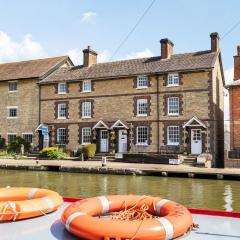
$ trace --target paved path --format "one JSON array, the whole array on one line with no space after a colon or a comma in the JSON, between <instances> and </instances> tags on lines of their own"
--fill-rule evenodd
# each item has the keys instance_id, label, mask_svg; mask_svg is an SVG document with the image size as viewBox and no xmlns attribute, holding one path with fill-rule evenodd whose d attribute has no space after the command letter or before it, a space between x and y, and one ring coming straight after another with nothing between
<instances>
[{"instance_id":1,"label":"paved path","mask_svg":"<svg viewBox=\"0 0 240 240\"><path fill-rule=\"evenodd\" d=\"M176 165L153 164L133 163L108 162L106 167L101 167L101 162L95 161L82 161L60 160L38 160L38 164L35 160L30 160L0 159L0 168L26 169L31 170L54 170L74 172L91 172L108 173L129 174L133 173L138 174L151 174L166 175L170 174L181 175L181 174L186 175L189 177L200 176L206 176L206 178L210 176L215 176L220 179L224 177L236 177L240 179L240 169L236 169L228 168L223 169L211 168L195 167L183 165L176 166Z\"/></svg>"}]
</instances>

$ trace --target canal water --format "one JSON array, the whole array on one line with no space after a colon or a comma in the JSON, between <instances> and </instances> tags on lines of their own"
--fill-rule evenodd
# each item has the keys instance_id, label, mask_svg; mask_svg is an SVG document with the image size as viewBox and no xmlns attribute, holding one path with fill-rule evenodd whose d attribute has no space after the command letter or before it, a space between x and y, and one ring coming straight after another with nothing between
<instances>
[{"instance_id":1,"label":"canal water","mask_svg":"<svg viewBox=\"0 0 240 240\"><path fill-rule=\"evenodd\" d=\"M101 195L118 194L135 194L159 196L176 201L189 207L198 208L215 209L229 211L240 211L240 182L238 181L197 179L185 178L164 177L152 176L136 176L114 175L75 173L53 172L19 171L14 170L0 170L0 187L12 186L20 186L31 187L48 188L59 192L62 196L79 198L84 197L89 197Z\"/></svg>"}]
</instances>

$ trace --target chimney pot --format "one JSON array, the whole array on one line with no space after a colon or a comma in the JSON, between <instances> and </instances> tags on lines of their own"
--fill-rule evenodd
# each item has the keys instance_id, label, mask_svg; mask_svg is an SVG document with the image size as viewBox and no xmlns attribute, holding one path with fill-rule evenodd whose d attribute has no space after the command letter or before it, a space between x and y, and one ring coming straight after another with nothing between
<instances>
[{"instance_id":1,"label":"chimney pot","mask_svg":"<svg viewBox=\"0 0 240 240\"><path fill-rule=\"evenodd\" d=\"M238 55L234 56L234 80L239 80L240 78L240 46L237 46L237 54Z\"/></svg>"},{"instance_id":2,"label":"chimney pot","mask_svg":"<svg viewBox=\"0 0 240 240\"><path fill-rule=\"evenodd\" d=\"M237 48L237 56L240 56L240 45L238 45Z\"/></svg>"},{"instance_id":3,"label":"chimney pot","mask_svg":"<svg viewBox=\"0 0 240 240\"><path fill-rule=\"evenodd\" d=\"M219 34L216 32L214 32L210 34L211 40L211 51L213 52L217 52L219 49Z\"/></svg>"},{"instance_id":4,"label":"chimney pot","mask_svg":"<svg viewBox=\"0 0 240 240\"><path fill-rule=\"evenodd\" d=\"M86 49L83 50L83 66L86 67L90 67L92 65L97 63L97 54L98 56L97 52L93 51L89 45L88 45Z\"/></svg>"},{"instance_id":5,"label":"chimney pot","mask_svg":"<svg viewBox=\"0 0 240 240\"><path fill-rule=\"evenodd\" d=\"M162 39L160 40L161 46L161 59L169 59L173 53L173 47L174 45L172 41L167 38Z\"/></svg>"}]
</instances>

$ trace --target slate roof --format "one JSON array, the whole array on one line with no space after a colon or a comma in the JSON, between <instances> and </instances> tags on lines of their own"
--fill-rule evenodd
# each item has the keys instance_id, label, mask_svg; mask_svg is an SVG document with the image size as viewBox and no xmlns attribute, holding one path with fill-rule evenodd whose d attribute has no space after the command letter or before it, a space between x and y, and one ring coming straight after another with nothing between
<instances>
[{"instance_id":1,"label":"slate roof","mask_svg":"<svg viewBox=\"0 0 240 240\"><path fill-rule=\"evenodd\" d=\"M42 78L46 74L65 61L70 58L67 56L58 56L60 57L56 57L41 59L32 60L16 62L0 64L0 81L11 80L23 79L34 78Z\"/></svg>"},{"instance_id":2,"label":"slate roof","mask_svg":"<svg viewBox=\"0 0 240 240\"><path fill-rule=\"evenodd\" d=\"M208 51L200 51L202 52L197 52L181 54L176 54L172 55L170 59L162 59L158 57L143 58L119 61L95 64L89 67L78 66L72 67L63 68L59 69L41 81L42 84L47 83L63 81L67 81L87 79L115 78L117 77L138 75L145 74L162 73L167 72L180 71L193 70L208 69L213 68L216 59L219 53Z\"/></svg>"}]
</instances>

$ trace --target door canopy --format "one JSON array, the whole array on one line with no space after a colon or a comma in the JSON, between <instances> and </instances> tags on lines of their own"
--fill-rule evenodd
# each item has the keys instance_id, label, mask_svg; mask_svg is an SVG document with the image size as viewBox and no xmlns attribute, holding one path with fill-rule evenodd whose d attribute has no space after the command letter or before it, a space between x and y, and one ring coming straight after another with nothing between
<instances>
[{"instance_id":1,"label":"door canopy","mask_svg":"<svg viewBox=\"0 0 240 240\"><path fill-rule=\"evenodd\" d=\"M190 127L200 127L207 128L205 124L199 119L195 116L193 117L187 122L183 125L183 128Z\"/></svg>"},{"instance_id":2,"label":"door canopy","mask_svg":"<svg viewBox=\"0 0 240 240\"><path fill-rule=\"evenodd\" d=\"M118 128L122 128L129 129L127 122L121 120L117 120L111 127L110 129Z\"/></svg>"},{"instance_id":3,"label":"door canopy","mask_svg":"<svg viewBox=\"0 0 240 240\"><path fill-rule=\"evenodd\" d=\"M109 129L108 125L102 120L101 119L98 123L97 121L97 125L96 123L94 127L92 128L94 129Z\"/></svg>"}]
</instances>

